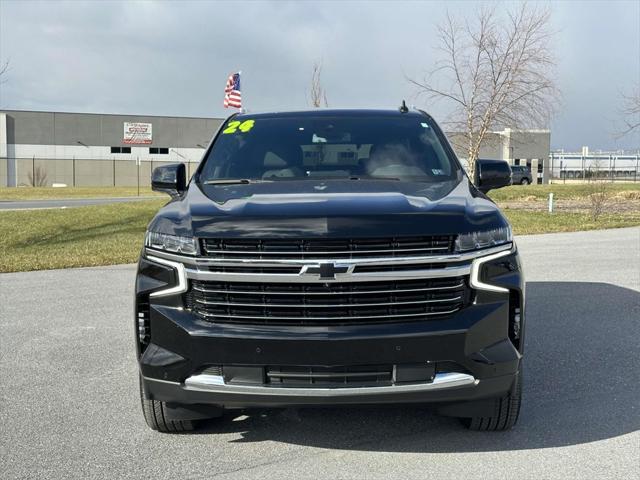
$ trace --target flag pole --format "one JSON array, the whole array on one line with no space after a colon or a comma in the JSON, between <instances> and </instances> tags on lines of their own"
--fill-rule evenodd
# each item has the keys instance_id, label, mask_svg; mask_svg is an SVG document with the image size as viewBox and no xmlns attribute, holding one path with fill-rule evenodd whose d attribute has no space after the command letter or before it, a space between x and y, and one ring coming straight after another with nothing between
<instances>
[{"instance_id":1,"label":"flag pole","mask_svg":"<svg viewBox=\"0 0 640 480\"><path fill-rule=\"evenodd\" d=\"M240 79L241 92L244 91L244 87L243 83L244 81L242 78L242 71L240 70L238 70L238 74L240 78ZM246 113L246 111L244 107L240 107L239 112L240 114ZM244 101L242 101L243 106L244 105Z\"/></svg>"}]
</instances>

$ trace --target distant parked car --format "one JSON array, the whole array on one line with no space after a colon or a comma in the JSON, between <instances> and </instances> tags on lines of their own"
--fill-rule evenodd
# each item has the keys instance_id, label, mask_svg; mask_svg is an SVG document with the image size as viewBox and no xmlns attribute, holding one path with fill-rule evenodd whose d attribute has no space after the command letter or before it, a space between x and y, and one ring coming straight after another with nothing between
<instances>
[{"instance_id":1,"label":"distant parked car","mask_svg":"<svg viewBox=\"0 0 640 480\"><path fill-rule=\"evenodd\" d=\"M514 185L518 184L525 185L531 184L533 182L532 175L528 167L516 165L511 165L512 175L512 184Z\"/></svg>"}]
</instances>

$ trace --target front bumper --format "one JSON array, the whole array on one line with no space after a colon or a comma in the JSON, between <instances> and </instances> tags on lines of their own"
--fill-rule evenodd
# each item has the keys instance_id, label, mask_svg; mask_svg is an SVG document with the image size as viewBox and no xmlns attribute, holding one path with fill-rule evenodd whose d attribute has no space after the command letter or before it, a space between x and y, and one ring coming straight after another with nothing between
<instances>
[{"instance_id":1,"label":"front bumper","mask_svg":"<svg viewBox=\"0 0 640 480\"><path fill-rule=\"evenodd\" d=\"M476 411L489 411L492 407L490 403L483 405L482 401L502 395L509 390L515 378L512 374L480 381L467 374L450 373L438 374L432 383L379 387L335 388L284 388L228 385L194 386L183 383L165 381L153 378L144 378L145 387L150 398L180 405L182 408L209 406L230 409L260 407L271 407L347 405L373 405L415 403L429 404L455 416L465 416L472 408Z\"/></svg>"},{"instance_id":2,"label":"front bumper","mask_svg":"<svg viewBox=\"0 0 640 480\"><path fill-rule=\"evenodd\" d=\"M524 329L524 311L523 280L515 248L511 253L489 261L481 273L476 272L479 280L473 303L452 315L431 320L380 324L335 326L247 325L217 324L200 320L185 308L180 294L163 296L159 298L149 297L148 292L164 284L177 283L169 271L157 271L152 275L163 280L153 282L146 278L146 268L139 273L137 285L138 309L144 298L148 303L149 336L147 345L139 345L139 364L147 398L185 406L213 405L226 408L367 404L428 403L435 405L463 405L501 396L508 392L519 370ZM396 366L422 364L432 365L436 376L420 381L379 386L335 387L282 387L259 381L236 382L223 374L225 366L260 368L271 366L360 366L386 364ZM512 330L515 301L519 313L518 336L514 337ZM205 368L216 365L222 369L218 375L203 373Z\"/></svg>"}]
</instances>

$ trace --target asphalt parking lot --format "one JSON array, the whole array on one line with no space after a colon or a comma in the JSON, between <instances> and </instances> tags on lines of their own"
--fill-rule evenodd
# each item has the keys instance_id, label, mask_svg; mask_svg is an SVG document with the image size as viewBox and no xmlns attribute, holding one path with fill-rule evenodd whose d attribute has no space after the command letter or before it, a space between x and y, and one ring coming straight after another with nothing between
<instances>
[{"instance_id":1,"label":"asphalt parking lot","mask_svg":"<svg viewBox=\"0 0 640 480\"><path fill-rule=\"evenodd\" d=\"M207 424L203 430L189 435L162 435L146 428L139 406L132 320L133 266L78 269L0 275L0 290L1 474L3 478L229 478L238 479L299 478L492 478L639 478L640 471L640 228L518 237L527 275L527 332L524 403L519 425L507 433L468 432L455 419L438 417L419 407L266 410L228 416Z\"/></svg>"},{"instance_id":2,"label":"asphalt parking lot","mask_svg":"<svg viewBox=\"0 0 640 480\"><path fill-rule=\"evenodd\" d=\"M16 200L14 201L0 200L0 210L31 210L42 209L69 208L94 205L101 205L117 203L121 203L135 201L142 201L157 198L157 197L144 196L140 197L118 197L96 198L57 199L43 200Z\"/></svg>"}]
</instances>

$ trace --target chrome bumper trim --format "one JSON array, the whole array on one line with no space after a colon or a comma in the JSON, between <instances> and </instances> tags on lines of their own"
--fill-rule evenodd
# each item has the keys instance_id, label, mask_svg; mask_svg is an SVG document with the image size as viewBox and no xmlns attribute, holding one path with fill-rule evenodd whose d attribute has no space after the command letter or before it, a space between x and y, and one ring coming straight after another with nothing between
<instances>
[{"instance_id":1,"label":"chrome bumper trim","mask_svg":"<svg viewBox=\"0 0 640 480\"><path fill-rule=\"evenodd\" d=\"M261 395L314 397L327 398L349 396L384 395L440 390L452 388L475 386L480 382L471 375L453 372L455 373L440 373L435 375L433 382L401 385L362 387L330 388L298 388L240 385L225 384L223 376L203 374L191 376L183 384L145 377L146 381L154 382L169 383L186 390L224 394Z\"/></svg>"}]
</instances>

